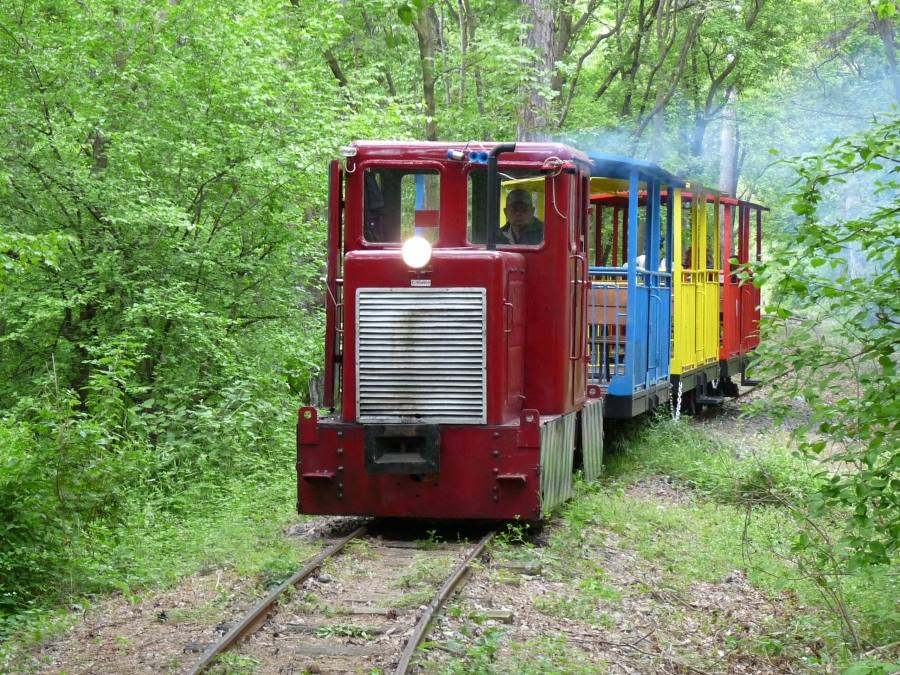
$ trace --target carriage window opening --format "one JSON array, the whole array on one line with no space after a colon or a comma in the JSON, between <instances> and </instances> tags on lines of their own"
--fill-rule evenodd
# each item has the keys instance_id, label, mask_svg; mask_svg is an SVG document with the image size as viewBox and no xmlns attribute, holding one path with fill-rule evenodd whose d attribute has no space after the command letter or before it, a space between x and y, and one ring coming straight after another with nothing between
<instances>
[{"instance_id":1,"label":"carriage window opening","mask_svg":"<svg viewBox=\"0 0 900 675\"><path fill-rule=\"evenodd\" d=\"M440 199L440 175L435 171L417 171L395 168L374 168L366 170L364 177L364 240L374 243L399 243L415 235L422 236L433 244L437 241L439 233Z\"/></svg>"},{"instance_id":2,"label":"carriage window opening","mask_svg":"<svg viewBox=\"0 0 900 675\"><path fill-rule=\"evenodd\" d=\"M545 209L553 209L552 205L545 205L548 179L538 171L509 170L500 168L500 229L496 237L497 246L533 247L540 246L544 240ZM473 166L469 174L467 191L468 197L467 211L468 215L467 236L469 243L483 245L486 241L487 170ZM562 212L566 207L566 203L556 205Z\"/></svg>"},{"instance_id":3,"label":"carriage window opening","mask_svg":"<svg viewBox=\"0 0 900 675\"><path fill-rule=\"evenodd\" d=\"M636 251L636 260L638 268L645 269L648 251L647 242L649 230L649 198L647 197L639 201L638 212ZM642 183L641 192L645 189Z\"/></svg>"},{"instance_id":4,"label":"carriage window opening","mask_svg":"<svg viewBox=\"0 0 900 675\"><path fill-rule=\"evenodd\" d=\"M669 214L671 207L668 199L663 199L660 209L660 226L659 249L659 270L666 272L670 271L666 258L667 256L669 221Z\"/></svg>"},{"instance_id":5,"label":"carriage window opening","mask_svg":"<svg viewBox=\"0 0 900 675\"><path fill-rule=\"evenodd\" d=\"M762 261L761 240L762 209L756 208L750 208L750 224L749 228L750 240L750 245L748 258L752 260Z\"/></svg>"},{"instance_id":6,"label":"carriage window opening","mask_svg":"<svg viewBox=\"0 0 900 675\"><path fill-rule=\"evenodd\" d=\"M682 220L681 243L681 251L675 251L675 255L680 255L682 260L682 267L690 270L693 266L693 251L694 247L693 236L693 200L685 199L682 204Z\"/></svg>"},{"instance_id":7,"label":"carriage window opening","mask_svg":"<svg viewBox=\"0 0 900 675\"><path fill-rule=\"evenodd\" d=\"M594 249L593 254L593 264L599 266L610 265L611 254L612 222L611 209L607 208L600 201L593 201L592 206L591 230L589 234Z\"/></svg>"},{"instance_id":8,"label":"carriage window opening","mask_svg":"<svg viewBox=\"0 0 900 675\"><path fill-rule=\"evenodd\" d=\"M593 264L598 266L607 265L607 261L609 253L609 247L608 242L611 230L611 223L607 216L609 210L604 208L600 202L594 201L591 206L591 215L589 236L592 243L593 253Z\"/></svg>"},{"instance_id":9,"label":"carriage window opening","mask_svg":"<svg viewBox=\"0 0 900 675\"><path fill-rule=\"evenodd\" d=\"M717 259L718 247L717 245L720 234L721 225L718 219L718 200L706 203L706 209L707 227L706 232L707 236L706 243L706 269L718 269Z\"/></svg>"},{"instance_id":10,"label":"carriage window opening","mask_svg":"<svg viewBox=\"0 0 900 675\"><path fill-rule=\"evenodd\" d=\"M724 208L729 209L731 215L730 224L730 245L728 254L731 259L736 259L738 256L740 212L739 208L733 205L729 205Z\"/></svg>"},{"instance_id":11,"label":"carriage window opening","mask_svg":"<svg viewBox=\"0 0 900 675\"><path fill-rule=\"evenodd\" d=\"M651 193L646 184L642 184L641 190L644 195L640 202L640 206L638 210L638 233L636 260L638 271L667 272L666 253L666 238L667 226L666 221L668 209L663 199L651 200ZM654 233L654 223L658 218L659 224L659 231Z\"/></svg>"},{"instance_id":12,"label":"carriage window opening","mask_svg":"<svg viewBox=\"0 0 900 675\"><path fill-rule=\"evenodd\" d=\"M627 225L628 219L627 198L614 197L611 199L597 202L596 206L598 227L600 232L600 241L598 247L598 257L600 266L621 267L627 258Z\"/></svg>"}]
</instances>

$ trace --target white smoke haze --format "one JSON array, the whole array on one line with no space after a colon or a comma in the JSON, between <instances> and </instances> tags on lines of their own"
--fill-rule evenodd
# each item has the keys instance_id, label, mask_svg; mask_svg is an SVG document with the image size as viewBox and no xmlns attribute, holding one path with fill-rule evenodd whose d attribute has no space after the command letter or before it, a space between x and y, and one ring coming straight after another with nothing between
<instances>
[{"instance_id":1,"label":"white smoke haze","mask_svg":"<svg viewBox=\"0 0 900 675\"><path fill-rule=\"evenodd\" d=\"M834 68L828 74L812 68L809 77L787 76L773 88L739 93L734 103L734 137L737 142L737 197L769 205L771 211L764 219L764 257L778 254L774 245L776 232L788 243L800 220L791 207L791 192L797 189L797 175L791 159L821 153L832 141L852 136L899 112L883 55L871 54L866 59L856 58L854 75ZM723 114L708 122L699 155L692 148L696 128L688 101L675 96L659 122L649 125L639 139L634 136L635 125L601 126L560 135L558 139L584 150L632 157L656 163L679 176L713 187L720 187ZM876 192L877 182L890 180L891 162L885 162L884 170L856 174L844 180L833 181L824 186L816 215L821 222L832 223L866 216L895 195ZM843 264L836 269L826 266L817 270L832 280L845 273L850 278L870 278L884 267L878 260L868 260L857 244L844 245Z\"/></svg>"},{"instance_id":2,"label":"white smoke haze","mask_svg":"<svg viewBox=\"0 0 900 675\"><path fill-rule=\"evenodd\" d=\"M883 62L874 56L858 69L867 76L829 75L809 78L787 77L776 89L751 91L737 96L734 104L735 136L737 143L737 197L774 204L782 200L790 184L795 180L793 171L784 159L819 152L834 139L849 136L865 129L876 119L898 111ZM658 123L649 125L640 138L635 139L634 124L612 126L608 125L561 134L558 139L581 149L631 157L656 163L677 175L714 187L720 186L721 144L723 117L722 111L707 124L699 154L695 154L692 145L697 127L691 116L688 101L675 96ZM841 191L849 193L842 198L836 193L829 207L824 209L823 218L839 214L845 219L852 209L866 209L866 186L855 184ZM802 82L804 86L790 89L789 82Z\"/></svg>"}]
</instances>

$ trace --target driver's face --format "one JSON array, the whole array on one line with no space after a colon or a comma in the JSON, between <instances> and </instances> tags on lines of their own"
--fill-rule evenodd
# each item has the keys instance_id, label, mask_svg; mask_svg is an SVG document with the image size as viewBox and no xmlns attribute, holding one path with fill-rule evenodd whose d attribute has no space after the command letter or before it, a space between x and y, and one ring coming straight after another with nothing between
<instances>
[{"instance_id":1,"label":"driver's face","mask_svg":"<svg viewBox=\"0 0 900 675\"><path fill-rule=\"evenodd\" d=\"M526 225L532 221L534 210L533 206L520 202L516 202L506 207L505 212L507 220L510 224L518 227Z\"/></svg>"}]
</instances>

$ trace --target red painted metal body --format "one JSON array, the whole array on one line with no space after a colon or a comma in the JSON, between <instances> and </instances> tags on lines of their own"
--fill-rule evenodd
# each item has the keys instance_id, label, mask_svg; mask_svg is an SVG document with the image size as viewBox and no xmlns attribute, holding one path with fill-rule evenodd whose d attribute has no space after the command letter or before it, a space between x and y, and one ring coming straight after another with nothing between
<instances>
[{"instance_id":1,"label":"red painted metal body","mask_svg":"<svg viewBox=\"0 0 900 675\"><path fill-rule=\"evenodd\" d=\"M733 243L734 224L739 215L732 200L723 200L724 213L723 226L723 247L724 254L721 299L722 297L722 338L720 354L720 360L727 361L741 356L740 331L740 289L736 272L732 271L731 254Z\"/></svg>"},{"instance_id":2,"label":"red painted metal body","mask_svg":"<svg viewBox=\"0 0 900 675\"><path fill-rule=\"evenodd\" d=\"M399 244L372 244L363 238L364 185L362 175L369 166L432 169L441 174L440 227L430 273L433 287L468 287L477 285L472 279L493 281L488 293L496 293L502 273L486 268L502 264L503 256L482 257L483 246L472 245L466 240L468 172L482 169L463 162L447 161L447 149L463 150L464 145L446 144L367 142L358 144L353 171L347 179L344 221L345 320L352 320L351 304L355 287L409 286L413 274L401 262ZM575 240L579 232L569 227L568 212L574 208L578 186L575 174L559 173L547 188L545 202L557 207L545 209L545 241L537 250L518 249L528 271L525 275L523 297L525 319L532 328L525 330L523 355L531 355L524 368L524 403L546 414L570 412L585 401L584 386L576 387L576 383L585 381L586 365L577 355L576 337L584 338L584 329L578 326L571 288L586 286L586 265ZM562 144L520 144L522 151L503 156L503 167L540 170L548 159L581 163L584 157ZM343 379L344 420L354 421L355 399L352 377L348 371ZM491 322L488 351L495 354L503 348L496 343L506 340L496 320ZM489 406L488 415L493 424L517 414L511 407L505 414ZM345 353L352 345L350 327L345 329ZM351 354L344 353L345 369L353 368ZM579 210L587 217L587 194ZM546 320L552 321L556 330L546 330ZM494 403L503 398L494 390ZM367 257L377 250L381 257Z\"/></svg>"},{"instance_id":3,"label":"red painted metal body","mask_svg":"<svg viewBox=\"0 0 900 675\"><path fill-rule=\"evenodd\" d=\"M338 364L335 355L340 351L337 342L337 327L340 322L338 315L341 290L337 281L340 276L340 255L343 248L342 240L343 192L343 171L339 162L335 160L329 165L329 186L326 284L326 317L324 391L324 406L333 407Z\"/></svg>"},{"instance_id":4,"label":"red painted metal body","mask_svg":"<svg viewBox=\"0 0 900 675\"><path fill-rule=\"evenodd\" d=\"M492 373L488 380L487 405L487 424L501 424L518 416L523 401L525 368L523 344L524 322L523 284L526 268L525 257L519 253L473 249L463 252L438 248L434 250L430 267L423 271L411 270L403 263L399 250L356 250L345 255L344 312L344 335L356 336L356 298L358 288L390 288L409 287L412 279L425 279L435 288L478 287L487 289L487 306L503 309L487 313L487 359ZM343 421L357 422L356 343L350 338L344 346ZM441 387L440 382L435 382L434 387Z\"/></svg>"}]
</instances>

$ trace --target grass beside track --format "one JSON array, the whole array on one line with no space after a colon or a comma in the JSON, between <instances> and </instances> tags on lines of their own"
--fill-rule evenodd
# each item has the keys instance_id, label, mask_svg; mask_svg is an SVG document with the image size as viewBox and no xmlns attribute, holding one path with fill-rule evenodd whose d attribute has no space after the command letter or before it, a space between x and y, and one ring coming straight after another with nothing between
<instances>
[{"instance_id":1,"label":"grass beside track","mask_svg":"<svg viewBox=\"0 0 900 675\"><path fill-rule=\"evenodd\" d=\"M286 578L312 553L285 536L285 528L303 518L295 513L295 480L292 462L286 462L284 472L267 471L217 486L201 486L158 504L148 502L128 511L118 527L88 533L73 553L86 577L73 581L72 588L90 588L88 594L58 590L55 605L35 606L0 623L0 672L28 667L22 660L23 651L57 635L79 618L83 609L107 593L117 592L133 604L154 594L156 588L172 586L184 577L205 569L225 570L234 575L255 579L261 590Z\"/></svg>"},{"instance_id":2,"label":"grass beside track","mask_svg":"<svg viewBox=\"0 0 900 675\"><path fill-rule=\"evenodd\" d=\"M706 672L729 672L738 661L778 673L785 669L876 674L894 672L889 656L900 629L895 569L862 570L841 580L848 610L869 654L851 652L839 618L822 596L813 577L798 570L791 544L798 533L788 505L802 501L814 485L810 467L794 457L776 432L757 434L757 448L750 453L724 434L712 432L701 423L658 418L651 424L627 424L608 431L605 476L596 483L577 482L576 494L547 528L549 544L530 553L500 545L494 557L538 556L546 578L566 581L566 593L542 595L534 601L543 614L579 623L598 637L615 624L613 617L623 594L646 594L656 601L672 645L696 631L696 617L701 616L700 630L712 633L730 632L734 625L727 616L682 610L679 598L690 597L690 590L740 575L779 609L754 631L752 639L736 635L726 641L724 653L682 646L675 650L678 660L663 667ZM476 636L464 647L435 644L441 652L455 654L439 663L443 672L604 672L604 663L590 659L589 649L558 636L515 642L506 626L478 627L474 623L460 632ZM647 583L634 585L612 576L584 551L603 548L611 542L636 554L637 568L644 566L659 570ZM671 486L675 500L642 493L641 484L650 480ZM514 528L513 540L523 534Z\"/></svg>"},{"instance_id":3,"label":"grass beside track","mask_svg":"<svg viewBox=\"0 0 900 675\"><path fill-rule=\"evenodd\" d=\"M728 568L745 570L756 587L771 593L786 591L797 596L801 604L823 611L812 616L812 639L824 641L831 655L844 660L843 638L836 615L828 610L811 572L807 575L798 569L792 543L800 532L790 510L802 505L815 488L814 466L796 457L786 443L786 436L777 432L764 433L751 450L720 432L711 434L704 424L676 423L664 417L650 427L625 430L608 463L606 498L647 475L672 477L690 498L688 503L661 510L656 505L635 503L618 505L619 513L627 509L632 513L616 517L616 502L598 507L598 516L612 528L633 520L635 525L658 525L669 534L670 552L648 550L646 540L630 535L635 545L649 555L666 555L681 579L714 577ZM894 566L859 570L842 578L842 588L850 614L866 647L872 650L897 640L900 630L900 611L896 605L898 569Z\"/></svg>"}]
</instances>

